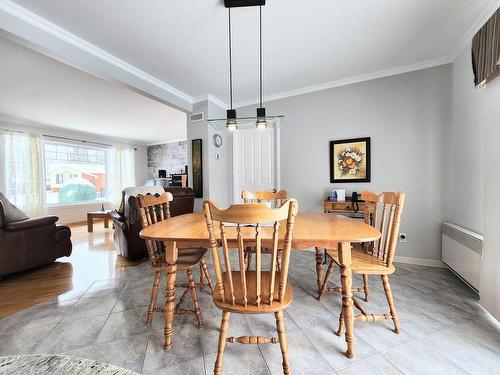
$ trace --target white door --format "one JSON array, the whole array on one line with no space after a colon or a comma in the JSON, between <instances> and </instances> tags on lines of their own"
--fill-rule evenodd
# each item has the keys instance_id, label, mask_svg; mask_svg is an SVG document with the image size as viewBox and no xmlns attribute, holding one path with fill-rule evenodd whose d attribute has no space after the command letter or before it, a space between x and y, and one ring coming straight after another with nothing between
<instances>
[{"instance_id":1,"label":"white door","mask_svg":"<svg viewBox=\"0 0 500 375\"><path fill-rule=\"evenodd\" d=\"M241 192L244 190L255 191L279 189L279 128L258 129L254 128L252 129L241 129L234 131L233 140L233 189L234 203L241 203Z\"/></svg>"}]
</instances>

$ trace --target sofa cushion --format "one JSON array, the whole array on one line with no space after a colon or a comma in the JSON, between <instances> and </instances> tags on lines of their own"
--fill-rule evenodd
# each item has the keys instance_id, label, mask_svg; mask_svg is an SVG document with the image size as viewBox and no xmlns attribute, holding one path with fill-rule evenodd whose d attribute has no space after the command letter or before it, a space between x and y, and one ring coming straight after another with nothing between
<instances>
[{"instance_id":1,"label":"sofa cushion","mask_svg":"<svg viewBox=\"0 0 500 375\"><path fill-rule=\"evenodd\" d=\"M4 222L0 223L2 226L10 223L28 219L29 218L23 211L19 209L10 202L4 194L0 193L0 204L2 205L3 217Z\"/></svg>"}]
</instances>

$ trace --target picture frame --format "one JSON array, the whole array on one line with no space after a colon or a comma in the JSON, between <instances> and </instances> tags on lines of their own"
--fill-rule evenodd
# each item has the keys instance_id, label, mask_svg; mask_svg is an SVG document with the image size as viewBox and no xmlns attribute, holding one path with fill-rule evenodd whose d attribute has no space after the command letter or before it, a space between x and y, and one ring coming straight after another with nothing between
<instances>
[{"instance_id":1,"label":"picture frame","mask_svg":"<svg viewBox=\"0 0 500 375\"><path fill-rule=\"evenodd\" d=\"M192 139L192 157L193 179L193 186L194 196L197 198L203 198L203 162L202 143L202 139Z\"/></svg>"},{"instance_id":2,"label":"picture frame","mask_svg":"<svg viewBox=\"0 0 500 375\"><path fill-rule=\"evenodd\" d=\"M370 137L364 137L362 138L356 138L330 141L330 183L348 183L371 182L371 141Z\"/></svg>"}]
</instances>

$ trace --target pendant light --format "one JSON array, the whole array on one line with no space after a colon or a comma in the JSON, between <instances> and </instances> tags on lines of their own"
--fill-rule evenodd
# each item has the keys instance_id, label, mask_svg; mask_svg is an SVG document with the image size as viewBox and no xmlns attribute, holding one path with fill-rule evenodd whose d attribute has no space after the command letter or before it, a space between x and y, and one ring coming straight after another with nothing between
<instances>
[{"instance_id":1,"label":"pendant light","mask_svg":"<svg viewBox=\"0 0 500 375\"><path fill-rule=\"evenodd\" d=\"M266 113L265 109L262 104L262 81L263 83L262 74L262 7L260 4L259 9L259 59L260 63L259 68L259 88L260 86L259 95L259 108L257 108L257 112L256 129L265 129L268 125L266 117Z\"/></svg>"},{"instance_id":2,"label":"pendant light","mask_svg":"<svg viewBox=\"0 0 500 375\"><path fill-rule=\"evenodd\" d=\"M238 129L238 127L236 111L233 107L233 95L232 72L232 44L231 21L231 9L229 6L228 11L228 23L229 45L229 70L230 92L230 108L227 112L227 117L226 126L228 130L233 131Z\"/></svg>"}]
</instances>

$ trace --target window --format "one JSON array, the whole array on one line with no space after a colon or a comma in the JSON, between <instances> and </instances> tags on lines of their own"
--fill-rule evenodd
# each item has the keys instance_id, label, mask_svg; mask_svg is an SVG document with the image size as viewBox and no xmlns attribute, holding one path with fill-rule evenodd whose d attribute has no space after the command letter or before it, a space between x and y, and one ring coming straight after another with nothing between
<instances>
[{"instance_id":1,"label":"window","mask_svg":"<svg viewBox=\"0 0 500 375\"><path fill-rule=\"evenodd\" d=\"M45 176L46 204L66 204L107 200L108 196L107 171L107 149L75 145L70 143L51 142L45 141L44 146Z\"/></svg>"}]
</instances>

